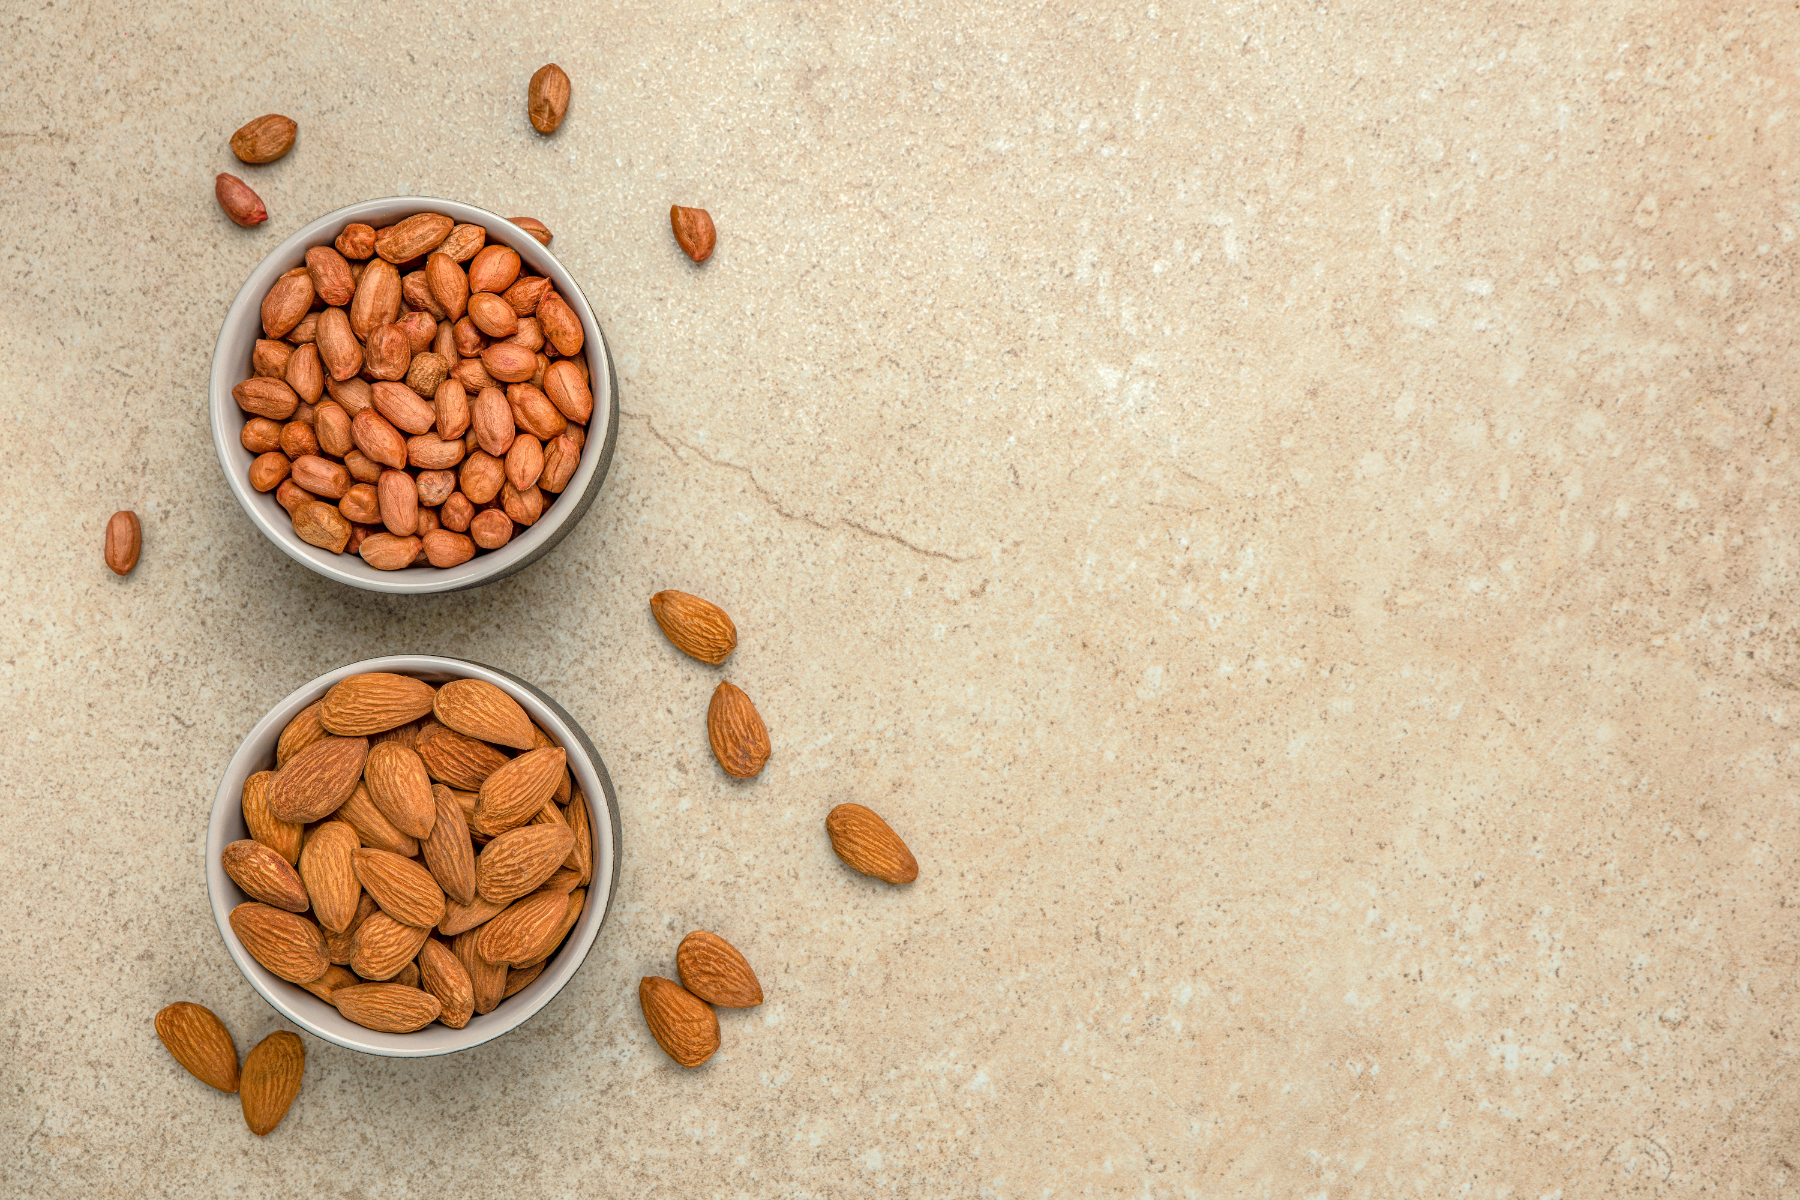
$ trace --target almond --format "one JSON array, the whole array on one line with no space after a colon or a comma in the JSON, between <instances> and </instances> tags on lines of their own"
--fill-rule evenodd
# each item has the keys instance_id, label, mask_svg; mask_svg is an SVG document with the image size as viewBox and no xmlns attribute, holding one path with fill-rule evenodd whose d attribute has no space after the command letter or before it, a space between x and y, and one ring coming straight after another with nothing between
<instances>
[{"instance_id":1,"label":"almond","mask_svg":"<svg viewBox=\"0 0 1800 1200\"><path fill-rule=\"evenodd\" d=\"M282 821L274 816L268 806L268 793L276 773L271 771L256 772L246 780L242 795L242 809L247 829L252 838L275 851L286 863L293 864L299 860L303 824Z\"/></svg>"},{"instance_id":2,"label":"almond","mask_svg":"<svg viewBox=\"0 0 1800 1200\"><path fill-rule=\"evenodd\" d=\"M535 981L545 967L542 961L526 967L509 969L506 973L506 977L501 999L509 998Z\"/></svg>"},{"instance_id":3,"label":"almond","mask_svg":"<svg viewBox=\"0 0 1800 1200\"><path fill-rule=\"evenodd\" d=\"M585 904L585 889L574 889L568 893L569 901L562 921L546 938L533 958L520 966L525 969L542 966L559 948L580 917Z\"/></svg>"},{"instance_id":4,"label":"almond","mask_svg":"<svg viewBox=\"0 0 1800 1200\"><path fill-rule=\"evenodd\" d=\"M446 915L437 930L441 935L454 937L476 929L504 910L505 906L491 903L477 895L469 905L463 905L452 899L446 900Z\"/></svg>"},{"instance_id":5,"label":"almond","mask_svg":"<svg viewBox=\"0 0 1800 1200\"><path fill-rule=\"evenodd\" d=\"M309 501L297 505L292 511L293 525L296 535L306 542L335 554L342 553L352 533L349 523L335 507L321 501Z\"/></svg>"},{"instance_id":6,"label":"almond","mask_svg":"<svg viewBox=\"0 0 1800 1200\"><path fill-rule=\"evenodd\" d=\"M715 665L722 663L735 648L737 641L735 625L724 611L708 601L681 591L665 590L652 596L650 603L655 620L670 642L679 650L700 661Z\"/></svg>"},{"instance_id":7,"label":"almond","mask_svg":"<svg viewBox=\"0 0 1800 1200\"><path fill-rule=\"evenodd\" d=\"M487 246L474 256L467 270L470 291L504 292L518 277L521 261L517 252L506 246L496 244Z\"/></svg>"},{"instance_id":8,"label":"almond","mask_svg":"<svg viewBox=\"0 0 1800 1200\"><path fill-rule=\"evenodd\" d=\"M529 217L513 217L508 219L511 223L527 232L542 245L547 247L553 239L553 235L550 229L538 219Z\"/></svg>"},{"instance_id":9,"label":"almond","mask_svg":"<svg viewBox=\"0 0 1800 1200\"><path fill-rule=\"evenodd\" d=\"M308 894L293 866L274 850L253 839L243 839L228 844L221 853L221 864L227 875L251 898L296 914L309 908Z\"/></svg>"},{"instance_id":10,"label":"almond","mask_svg":"<svg viewBox=\"0 0 1800 1200\"><path fill-rule=\"evenodd\" d=\"M465 905L473 901L477 893L476 861L463 811L449 788L436 784L432 789L436 816L432 831L422 845L423 855L433 877L447 896Z\"/></svg>"},{"instance_id":11,"label":"almond","mask_svg":"<svg viewBox=\"0 0 1800 1200\"><path fill-rule=\"evenodd\" d=\"M239 1064L231 1034L216 1015L202 1006L188 1002L174 1002L158 1012L154 1021L157 1035L174 1059L200 1081L226 1093L237 1092L240 1081Z\"/></svg>"},{"instance_id":12,"label":"almond","mask_svg":"<svg viewBox=\"0 0 1800 1200\"><path fill-rule=\"evenodd\" d=\"M712 254L716 240L716 231L709 213L703 209L672 206L670 212L671 225L676 239L681 249L696 263L703 262Z\"/></svg>"},{"instance_id":13,"label":"almond","mask_svg":"<svg viewBox=\"0 0 1800 1200\"><path fill-rule=\"evenodd\" d=\"M104 543L104 562L116 575L125 576L134 568L140 555L142 542L141 524L134 511L122 510L111 516L106 527Z\"/></svg>"},{"instance_id":14,"label":"almond","mask_svg":"<svg viewBox=\"0 0 1800 1200\"><path fill-rule=\"evenodd\" d=\"M317 297L328 306L339 307L349 304L354 296L355 284L349 264L339 252L330 246L315 246L306 250L305 261Z\"/></svg>"},{"instance_id":15,"label":"almond","mask_svg":"<svg viewBox=\"0 0 1800 1200\"><path fill-rule=\"evenodd\" d=\"M276 755L277 766L283 765L300 752L327 735L319 719L320 702L316 701L302 710L285 726L278 740Z\"/></svg>"},{"instance_id":16,"label":"almond","mask_svg":"<svg viewBox=\"0 0 1800 1200\"><path fill-rule=\"evenodd\" d=\"M369 793L376 806L397 829L411 837L422 838L429 835L435 816L430 781L425 767L418 754L404 745L385 741L370 748L364 774Z\"/></svg>"},{"instance_id":17,"label":"almond","mask_svg":"<svg viewBox=\"0 0 1800 1200\"><path fill-rule=\"evenodd\" d=\"M313 302L314 290L310 275L305 268L297 268L279 278L262 300L260 314L265 336L272 339L284 337L307 314Z\"/></svg>"},{"instance_id":18,"label":"almond","mask_svg":"<svg viewBox=\"0 0 1800 1200\"><path fill-rule=\"evenodd\" d=\"M445 917L445 894L427 869L411 859L384 850L361 848L353 852L353 866L358 879L384 913L403 924L429 930Z\"/></svg>"},{"instance_id":19,"label":"almond","mask_svg":"<svg viewBox=\"0 0 1800 1200\"><path fill-rule=\"evenodd\" d=\"M553 292L545 295L537 306L536 315L545 337L556 349L558 353L566 357L578 354L584 343L584 333L580 320L571 307L559 296Z\"/></svg>"},{"instance_id":20,"label":"almond","mask_svg":"<svg viewBox=\"0 0 1800 1200\"><path fill-rule=\"evenodd\" d=\"M347 381L361 370L364 362L363 349L343 308L331 307L321 312L316 329L316 343L324 368L333 381Z\"/></svg>"},{"instance_id":21,"label":"almond","mask_svg":"<svg viewBox=\"0 0 1800 1200\"><path fill-rule=\"evenodd\" d=\"M554 133L565 117L571 96L570 80L561 67L553 63L539 68L532 76L528 89L528 113L532 126L541 134Z\"/></svg>"},{"instance_id":22,"label":"almond","mask_svg":"<svg viewBox=\"0 0 1800 1200\"><path fill-rule=\"evenodd\" d=\"M349 824L356 832L363 845L390 851L409 859L419 852L418 842L395 827L377 807L368 792L366 785L359 783L350 797L334 814L335 819Z\"/></svg>"},{"instance_id":23,"label":"almond","mask_svg":"<svg viewBox=\"0 0 1800 1200\"><path fill-rule=\"evenodd\" d=\"M347 1019L372 1030L391 1033L408 1033L422 1028L438 1017L442 1011L441 1000L427 991L397 983L375 982L345 987L334 994L333 1000L340 1013Z\"/></svg>"},{"instance_id":24,"label":"almond","mask_svg":"<svg viewBox=\"0 0 1800 1200\"><path fill-rule=\"evenodd\" d=\"M416 752L422 724L418 721L413 721L389 730L371 736L371 748L379 744L391 741Z\"/></svg>"},{"instance_id":25,"label":"almond","mask_svg":"<svg viewBox=\"0 0 1800 1200\"><path fill-rule=\"evenodd\" d=\"M507 903L533 891L556 871L573 846L573 837L567 826L532 824L497 834L476 859L477 890L482 897L497 903Z\"/></svg>"},{"instance_id":26,"label":"almond","mask_svg":"<svg viewBox=\"0 0 1800 1200\"><path fill-rule=\"evenodd\" d=\"M318 979L300 986L326 1002L331 1004L333 995L338 989L360 983L359 977L342 965L335 964L328 967L326 973ZM328 947L331 940L328 935Z\"/></svg>"},{"instance_id":27,"label":"almond","mask_svg":"<svg viewBox=\"0 0 1800 1200\"><path fill-rule=\"evenodd\" d=\"M334 812L352 793L361 774L368 751L368 741L361 737L325 737L305 748L280 769L271 785L268 800L270 810L277 819L305 825L320 820ZM328 507L315 501L314 507Z\"/></svg>"},{"instance_id":28,"label":"almond","mask_svg":"<svg viewBox=\"0 0 1800 1200\"><path fill-rule=\"evenodd\" d=\"M474 994L472 980L459 958L442 942L428 938L422 947L418 960L420 972L420 986L438 1000L441 1010L437 1018L447 1027L460 1029L467 1025L474 1012Z\"/></svg>"},{"instance_id":29,"label":"almond","mask_svg":"<svg viewBox=\"0 0 1800 1200\"><path fill-rule=\"evenodd\" d=\"M359 849L358 835L352 827L341 820L332 820L322 824L309 836L301 853L299 878L303 881L314 915L327 934L341 934L349 930L358 910L362 889L353 865L353 856Z\"/></svg>"},{"instance_id":30,"label":"almond","mask_svg":"<svg viewBox=\"0 0 1800 1200\"><path fill-rule=\"evenodd\" d=\"M456 224L450 217L434 213L419 213L377 231L375 238L375 253L388 262L396 264L406 262L426 254L440 245Z\"/></svg>"},{"instance_id":31,"label":"almond","mask_svg":"<svg viewBox=\"0 0 1800 1200\"><path fill-rule=\"evenodd\" d=\"M260 198L243 180L226 173L220 173L215 180L215 197L220 207L233 222L242 227L253 227L266 221L268 214Z\"/></svg>"},{"instance_id":32,"label":"almond","mask_svg":"<svg viewBox=\"0 0 1800 1200\"><path fill-rule=\"evenodd\" d=\"M847 803L836 806L827 816L826 825L834 850L841 860L857 871L895 885L910 883L918 877L918 864L907 846L879 815L862 805Z\"/></svg>"},{"instance_id":33,"label":"almond","mask_svg":"<svg viewBox=\"0 0 1800 1200\"><path fill-rule=\"evenodd\" d=\"M480 362L494 380L511 383L530 381L537 369L537 355L522 346L501 342L489 346L480 353Z\"/></svg>"},{"instance_id":34,"label":"almond","mask_svg":"<svg viewBox=\"0 0 1800 1200\"><path fill-rule=\"evenodd\" d=\"M566 753L560 749L540 749L522 754L491 773L482 783L475 822L495 834L529 821L555 793L566 762Z\"/></svg>"},{"instance_id":35,"label":"almond","mask_svg":"<svg viewBox=\"0 0 1800 1200\"><path fill-rule=\"evenodd\" d=\"M728 774L741 779L753 778L761 772L772 752L766 727L747 695L730 682L721 682L715 690L709 708L707 723L711 747L720 765Z\"/></svg>"},{"instance_id":36,"label":"almond","mask_svg":"<svg viewBox=\"0 0 1800 1200\"><path fill-rule=\"evenodd\" d=\"M505 755L486 743L441 726L421 736L420 755L430 775L453 788L464 791L478 791L488 776L509 762Z\"/></svg>"},{"instance_id":37,"label":"almond","mask_svg":"<svg viewBox=\"0 0 1800 1200\"><path fill-rule=\"evenodd\" d=\"M385 731L419 719L431 712L436 692L430 684L407 676L383 672L370 672L351 676L340 681L327 692L322 702L319 721L331 733L347 736L367 735Z\"/></svg>"},{"instance_id":38,"label":"almond","mask_svg":"<svg viewBox=\"0 0 1800 1200\"><path fill-rule=\"evenodd\" d=\"M244 1061L239 1091L243 1115L247 1126L259 1136L266 1136L281 1122L300 1090L305 1064L304 1044L296 1034L286 1031L278 1031L271 1034L249 1052Z\"/></svg>"},{"instance_id":39,"label":"almond","mask_svg":"<svg viewBox=\"0 0 1800 1200\"><path fill-rule=\"evenodd\" d=\"M523 708L503 690L488 681L474 679L456 679L448 682L437 690L432 712L443 726L469 737L521 750L529 750L536 746L534 726Z\"/></svg>"},{"instance_id":40,"label":"almond","mask_svg":"<svg viewBox=\"0 0 1800 1200\"><path fill-rule=\"evenodd\" d=\"M763 996L760 984L743 955L727 941L709 932L696 930L687 935L679 945L676 958L680 982L690 993L716 1006L732 1008L747 1008L762 1004Z\"/></svg>"},{"instance_id":41,"label":"almond","mask_svg":"<svg viewBox=\"0 0 1800 1200\"><path fill-rule=\"evenodd\" d=\"M567 810L567 817L574 843L571 853L574 868L579 874L579 886L586 887L593 881L593 847L589 808L583 792L575 791Z\"/></svg>"},{"instance_id":42,"label":"almond","mask_svg":"<svg viewBox=\"0 0 1800 1200\"><path fill-rule=\"evenodd\" d=\"M489 963L476 952L476 942L481 930L469 930L456 936L452 944L452 951L462 963L470 977L474 1000L474 1011L479 1014L485 1014L493 1010L502 999L508 970L503 964Z\"/></svg>"},{"instance_id":43,"label":"almond","mask_svg":"<svg viewBox=\"0 0 1800 1200\"><path fill-rule=\"evenodd\" d=\"M364 979L378 981L390 980L416 956L429 933L429 929L407 925L378 909L364 921L351 940L351 969Z\"/></svg>"},{"instance_id":44,"label":"almond","mask_svg":"<svg viewBox=\"0 0 1800 1200\"><path fill-rule=\"evenodd\" d=\"M657 1042L674 1061L685 1067L697 1067L709 1059L720 1046L720 1032L716 1015L711 1007L672 981L662 977L644 977L640 983L640 1003L647 1025Z\"/></svg>"},{"instance_id":45,"label":"almond","mask_svg":"<svg viewBox=\"0 0 1800 1200\"><path fill-rule=\"evenodd\" d=\"M234 387L232 393L235 401L243 411L277 421L285 421L293 416L299 404L299 397L284 381L259 377L243 381Z\"/></svg>"},{"instance_id":46,"label":"almond","mask_svg":"<svg viewBox=\"0 0 1800 1200\"><path fill-rule=\"evenodd\" d=\"M572 362L559 361L552 364L546 373L543 392L568 421L586 424L592 416L593 398L585 378Z\"/></svg>"},{"instance_id":47,"label":"almond","mask_svg":"<svg viewBox=\"0 0 1800 1200\"><path fill-rule=\"evenodd\" d=\"M512 903L507 909L484 924L476 932L475 953L486 962L511 966L521 965L532 960L545 941L559 925L567 911L570 897L557 892L535 892Z\"/></svg>"},{"instance_id":48,"label":"almond","mask_svg":"<svg viewBox=\"0 0 1800 1200\"><path fill-rule=\"evenodd\" d=\"M235 132L230 139L230 149L240 161L250 164L264 164L277 160L287 153L294 143L298 125L288 117L277 114L268 114L250 121Z\"/></svg>"},{"instance_id":49,"label":"almond","mask_svg":"<svg viewBox=\"0 0 1800 1200\"><path fill-rule=\"evenodd\" d=\"M357 337L366 341L375 329L396 319L400 314L402 298L401 282L396 268L387 261L377 259L371 261L363 272L350 305L348 315L351 327Z\"/></svg>"},{"instance_id":50,"label":"almond","mask_svg":"<svg viewBox=\"0 0 1800 1200\"><path fill-rule=\"evenodd\" d=\"M540 885L538 890L547 891L555 891L569 894L575 891L579 884L580 876L578 870L562 866Z\"/></svg>"},{"instance_id":51,"label":"almond","mask_svg":"<svg viewBox=\"0 0 1800 1200\"><path fill-rule=\"evenodd\" d=\"M249 954L265 968L288 982L305 983L318 978L329 964L323 934L315 923L299 915L253 901L236 906L228 916L229 923Z\"/></svg>"},{"instance_id":52,"label":"almond","mask_svg":"<svg viewBox=\"0 0 1800 1200\"><path fill-rule=\"evenodd\" d=\"M351 946L356 933L364 922L378 910L373 901L366 893L359 893L355 915L342 933L326 933L327 954L332 964L348 965L351 958Z\"/></svg>"}]
</instances>

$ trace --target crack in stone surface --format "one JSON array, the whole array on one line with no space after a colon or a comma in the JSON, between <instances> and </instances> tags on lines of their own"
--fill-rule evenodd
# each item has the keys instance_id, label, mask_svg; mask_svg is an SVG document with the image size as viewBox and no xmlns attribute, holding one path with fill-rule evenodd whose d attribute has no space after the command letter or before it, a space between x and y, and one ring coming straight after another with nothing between
<instances>
[{"instance_id":1,"label":"crack in stone surface","mask_svg":"<svg viewBox=\"0 0 1800 1200\"><path fill-rule=\"evenodd\" d=\"M915 543L899 535L874 528L846 517L827 522L787 509L766 486L762 484L751 467L714 456L659 429L649 415L621 409L621 416L642 422L652 435L679 457L681 451L687 451L709 464L741 472L766 504L784 518L801 522L825 532L848 529L877 540L894 543L919 555L956 563L965 563L975 560L976 555L958 556Z\"/></svg>"}]
</instances>

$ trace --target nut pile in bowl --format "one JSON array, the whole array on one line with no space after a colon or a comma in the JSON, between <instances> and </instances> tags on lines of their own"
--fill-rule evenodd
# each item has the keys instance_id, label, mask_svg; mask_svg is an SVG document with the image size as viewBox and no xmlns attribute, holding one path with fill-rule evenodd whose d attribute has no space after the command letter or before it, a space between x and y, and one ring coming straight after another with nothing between
<instances>
[{"instance_id":1,"label":"nut pile in bowl","mask_svg":"<svg viewBox=\"0 0 1800 1200\"><path fill-rule=\"evenodd\" d=\"M221 866L250 899L232 909L228 921L247 952L269 971L329 1002L349 1021L383 1032L410 1033L436 1021L458 1030L532 982L578 923L594 868L589 805L567 770L565 752L501 689L482 680L456 679L439 686L395 673L366 673L345 678L293 719L278 739L276 769L252 775L243 788L243 814L250 837L225 846Z\"/></svg>"},{"instance_id":2,"label":"nut pile in bowl","mask_svg":"<svg viewBox=\"0 0 1800 1200\"><path fill-rule=\"evenodd\" d=\"M581 462L593 401L581 319L544 276L521 275L521 256L510 246L489 242L486 228L427 211L380 229L354 222L277 280L260 304L263 335L233 396L246 416L240 441L255 457L248 475L257 491L274 492L301 540L335 553L356 553L377 570L396 570L420 564L446 569L507 544L520 528L534 524L565 488Z\"/></svg>"}]
</instances>

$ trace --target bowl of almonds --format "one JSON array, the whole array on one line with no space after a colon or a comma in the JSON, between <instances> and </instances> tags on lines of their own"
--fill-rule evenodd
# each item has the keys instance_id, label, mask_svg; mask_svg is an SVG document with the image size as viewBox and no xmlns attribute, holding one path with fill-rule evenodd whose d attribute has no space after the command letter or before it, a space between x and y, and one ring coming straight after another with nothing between
<instances>
[{"instance_id":1,"label":"bowl of almonds","mask_svg":"<svg viewBox=\"0 0 1800 1200\"><path fill-rule=\"evenodd\" d=\"M604 765L589 738L563 708L537 688L505 672L457 659L404 654L366 661L329 672L289 695L257 724L234 755L217 792L207 835L206 868L211 906L228 951L251 985L292 1023L343 1047L390 1057L427 1057L474 1047L514 1029L545 1006L578 970L606 918L618 874L620 829L616 798Z\"/></svg>"},{"instance_id":2,"label":"bowl of almonds","mask_svg":"<svg viewBox=\"0 0 1800 1200\"><path fill-rule=\"evenodd\" d=\"M289 556L335 581L370 590L406 594L455 591L503 579L547 554L584 516L606 476L618 432L616 376L603 333L575 281L548 250L551 232L533 218L505 219L466 204L413 197L366 201L320 217L290 236L253 271L226 314L213 359L209 399L213 441L228 484L253 523Z\"/></svg>"}]
</instances>

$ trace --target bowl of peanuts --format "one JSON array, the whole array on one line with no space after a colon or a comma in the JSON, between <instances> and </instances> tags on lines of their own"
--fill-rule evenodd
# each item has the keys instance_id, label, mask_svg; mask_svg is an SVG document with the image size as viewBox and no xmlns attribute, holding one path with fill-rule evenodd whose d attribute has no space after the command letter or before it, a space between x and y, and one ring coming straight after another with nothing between
<instances>
[{"instance_id":1,"label":"bowl of peanuts","mask_svg":"<svg viewBox=\"0 0 1800 1200\"><path fill-rule=\"evenodd\" d=\"M619 874L621 828L616 795L601 756L576 720L545 692L510 673L453 657L393 655L336 668L295 690L255 723L228 764L215 796L206 837L206 874L210 905L226 950L252 987L282 1015L307 1032L348 1049L387 1057L429 1057L472 1048L515 1029L545 1007L576 974L605 922Z\"/></svg>"},{"instance_id":2,"label":"bowl of peanuts","mask_svg":"<svg viewBox=\"0 0 1800 1200\"><path fill-rule=\"evenodd\" d=\"M457 201L397 196L355 204L317 219L290 236L253 271L227 312L212 362L209 404L214 445L229 486L252 522L287 555L329 579L368 590L406 595L458 591L503 579L543 557L574 528L600 491L617 440L617 378L604 334L575 281L549 251L550 231L532 218L507 219Z\"/></svg>"}]
</instances>

